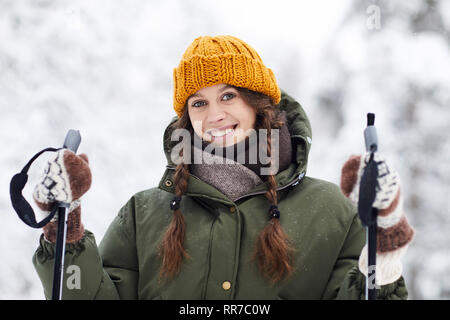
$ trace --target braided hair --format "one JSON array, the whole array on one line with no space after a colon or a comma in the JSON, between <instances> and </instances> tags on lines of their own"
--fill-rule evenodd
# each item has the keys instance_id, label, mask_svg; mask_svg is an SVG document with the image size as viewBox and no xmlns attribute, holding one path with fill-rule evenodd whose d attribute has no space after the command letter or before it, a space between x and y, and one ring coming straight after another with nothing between
<instances>
[{"instance_id":1,"label":"braided hair","mask_svg":"<svg viewBox=\"0 0 450 320\"><path fill-rule=\"evenodd\" d=\"M275 175L271 174L267 176L268 188L265 195L270 203L268 211L268 222L257 238L254 249L253 258L256 262L262 274L273 283L277 282L291 275L293 271L291 257L294 249L289 238L282 228L279 220L280 216L278 205L276 186L277 186ZM189 257L183 246L185 234L185 225L184 218L180 209L180 200L187 189L189 177L189 164L179 163L176 167L174 176L175 196L171 204L173 212L172 220L160 244L160 254L162 258L161 277L172 278L179 272L183 259ZM246 102L256 110L255 130L267 129L267 156L271 158L271 128L281 128L283 123L277 116L277 108L273 104L271 98L261 93L244 88L234 87ZM182 116L172 125L172 129L188 129L192 135L194 131L185 106ZM180 157L183 151L181 150Z\"/></svg>"}]
</instances>

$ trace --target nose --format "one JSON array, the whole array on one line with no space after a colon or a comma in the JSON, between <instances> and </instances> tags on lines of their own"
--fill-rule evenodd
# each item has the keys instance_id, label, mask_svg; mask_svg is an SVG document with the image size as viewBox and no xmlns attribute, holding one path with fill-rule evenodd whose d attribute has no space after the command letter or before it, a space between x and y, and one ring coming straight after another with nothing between
<instances>
[{"instance_id":1,"label":"nose","mask_svg":"<svg viewBox=\"0 0 450 320\"><path fill-rule=\"evenodd\" d=\"M211 102L208 109L207 121L210 125L211 124L218 122L222 120L226 117L226 113L225 112L221 106L214 102Z\"/></svg>"}]
</instances>

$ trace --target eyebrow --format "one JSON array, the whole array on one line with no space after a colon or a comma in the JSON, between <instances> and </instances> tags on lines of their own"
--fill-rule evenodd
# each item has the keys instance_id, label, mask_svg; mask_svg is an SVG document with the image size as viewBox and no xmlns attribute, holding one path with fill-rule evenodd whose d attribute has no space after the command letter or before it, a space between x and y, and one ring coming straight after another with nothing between
<instances>
[{"instance_id":1,"label":"eyebrow","mask_svg":"<svg viewBox=\"0 0 450 320\"><path fill-rule=\"evenodd\" d=\"M222 92L230 88L234 88L233 87L227 84L225 85L220 89L219 88L219 92Z\"/></svg>"},{"instance_id":2,"label":"eyebrow","mask_svg":"<svg viewBox=\"0 0 450 320\"><path fill-rule=\"evenodd\" d=\"M225 84L227 85L224 85L220 90L219 88L219 92L222 92L228 89L233 88L231 85ZM193 93L195 94L190 95L187 100L187 101L192 98L197 97L203 97L202 95L198 93Z\"/></svg>"}]
</instances>

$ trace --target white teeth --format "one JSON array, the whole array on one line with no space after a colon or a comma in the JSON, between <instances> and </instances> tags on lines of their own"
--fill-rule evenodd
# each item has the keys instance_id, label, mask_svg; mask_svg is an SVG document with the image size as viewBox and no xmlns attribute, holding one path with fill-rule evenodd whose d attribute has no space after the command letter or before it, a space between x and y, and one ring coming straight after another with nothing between
<instances>
[{"instance_id":1,"label":"white teeth","mask_svg":"<svg viewBox=\"0 0 450 320\"><path fill-rule=\"evenodd\" d=\"M213 136L218 137L222 136L226 133L222 131L219 132L215 132L213 135Z\"/></svg>"},{"instance_id":2,"label":"white teeth","mask_svg":"<svg viewBox=\"0 0 450 320\"><path fill-rule=\"evenodd\" d=\"M217 137L221 137L234 131L234 129L230 128L225 129L227 130L214 131L216 132L211 133L211 135Z\"/></svg>"}]
</instances>

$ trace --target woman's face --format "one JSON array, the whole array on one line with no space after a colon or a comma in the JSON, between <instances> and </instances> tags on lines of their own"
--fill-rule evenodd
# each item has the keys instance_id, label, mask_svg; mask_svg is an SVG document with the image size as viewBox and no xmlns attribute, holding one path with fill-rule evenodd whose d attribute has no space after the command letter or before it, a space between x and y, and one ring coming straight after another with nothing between
<instances>
[{"instance_id":1,"label":"woman's face","mask_svg":"<svg viewBox=\"0 0 450 320\"><path fill-rule=\"evenodd\" d=\"M187 103L190 120L196 134L203 139L219 146L229 146L239 142L249 135L254 126L256 118L256 110L244 101L244 100L236 89L226 84L219 84L208 87L202 88L188 98Z\"/></svg>"}]
</instances>

